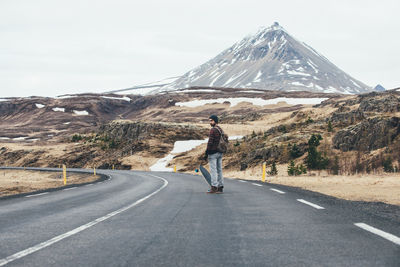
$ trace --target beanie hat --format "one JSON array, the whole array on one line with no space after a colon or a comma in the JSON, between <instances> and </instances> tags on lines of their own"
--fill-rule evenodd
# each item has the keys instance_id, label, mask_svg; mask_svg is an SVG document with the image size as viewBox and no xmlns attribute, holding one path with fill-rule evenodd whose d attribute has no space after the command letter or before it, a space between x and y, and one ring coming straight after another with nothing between
<instances>
[{"instance_id":1,"label":"beanie hat","mask_svg":"<svg viewBox=\"0 0 400 267\"><path fill-rule=\"evenodd\" d=\"M216 124L217 123L218 123L219 120L217 116L216 115L212 115L208 118L214 120Z\"/></svg>"}]
</instances>

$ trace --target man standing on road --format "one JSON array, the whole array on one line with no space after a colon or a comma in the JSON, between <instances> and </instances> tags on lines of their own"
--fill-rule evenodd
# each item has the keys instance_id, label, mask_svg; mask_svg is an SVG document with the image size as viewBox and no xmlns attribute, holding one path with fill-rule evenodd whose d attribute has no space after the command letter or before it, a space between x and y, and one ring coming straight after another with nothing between
<instances>
[{"instance_id":1,"label":"man standing on road","mask_svg":"<svg viewBox=\"0 0 400 267\"><path fill-rule=\"evenodd\" d=\"M221 128L218 125L219 118L215 115L211 115L209 118L209 122L212 127L209 134L209 138L207 146L206 155L208 158L210 168L211 180L211 188L207 193L223 193L223 188L222 161L222 157L223 153L219 152L217 148L221 137L223 132Z\"/></svg>"}]
</instances>

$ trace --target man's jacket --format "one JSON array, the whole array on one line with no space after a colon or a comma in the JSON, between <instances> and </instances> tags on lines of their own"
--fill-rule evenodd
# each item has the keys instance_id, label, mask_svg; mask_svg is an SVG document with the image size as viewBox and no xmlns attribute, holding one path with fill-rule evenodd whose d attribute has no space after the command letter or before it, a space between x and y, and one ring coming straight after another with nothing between
<instances>
[{"instance_id":1,"label":"man's jacket","mask_svg":"<svg viewBox=\"0 0 400 267\"><path fill-rule=\"evenodd\" d=\"M220 151L217 150L217 149L221 136L220 131L215 127L219 127L217 126L212 128L211 128L209 136L206 153L208 155L214 154Z\"/></svg>"}]
</instances>

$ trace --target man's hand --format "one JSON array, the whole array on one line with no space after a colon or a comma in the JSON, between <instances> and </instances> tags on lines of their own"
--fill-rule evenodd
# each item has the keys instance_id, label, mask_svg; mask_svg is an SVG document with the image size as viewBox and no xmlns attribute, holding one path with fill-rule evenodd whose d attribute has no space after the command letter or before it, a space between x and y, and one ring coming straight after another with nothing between
<instances>
[{"instance_id":1,"label":"man's hand","mask_svg":"<svg viewBox=\"0 0 400 267\"><path fill-rule=\"evenodd\" d=\"M207 160L208 158L208 151L205 151L205 153L203 159L203 160Z\"/></svg>"}]
</instances>

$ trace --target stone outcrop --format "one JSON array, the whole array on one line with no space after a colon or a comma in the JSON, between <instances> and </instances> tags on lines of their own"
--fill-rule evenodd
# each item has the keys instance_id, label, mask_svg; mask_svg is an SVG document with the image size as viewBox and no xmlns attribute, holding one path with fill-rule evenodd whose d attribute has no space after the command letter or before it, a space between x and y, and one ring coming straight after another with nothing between
<instances>
[{"instance_id":1,"label":"stone outcrop","mask_svg":"<svg viewBox=\"0 0 400 267\"><path fill-rule=\"evenodd\" d=\"M359 110L366 112L399 112L400 110L400 97L396 94L385 94L385 95L373 97L364 98L361 102L359 108Z\"/></svg>"},{"instance_id":2,"label":"stone outcrop","mask_svg":"<svg viewBox=\"0 0 400 267\"><path fill-rule=\"evenodd\" d=\"M331 117L327 120L329 120L334 124L345 125L349 125L354 124L361 121L365 119L366 117L363 111L357 109L349 112L337 112L333 113Z\"/></svg>"},{"instance_id":3,"label":"stone outcrop","mask_svg":"<svg viewBox=\"0 0 400 267\"><path fill-rule=\"evenodd\" d=\"M174 142L180 140L196 140L205 139L208 133L207 129L198 127L197 126L177 124L167 123L148 123L142 122L120 121L115 121L101 126L99 130L99 134L108 136L111 139L124 143L132 143L132 142L155 138L166 141Z\"/></svg>"},{"instance_id":4,"label":"stone outcrop","mask_svg":"<svg viewBox=\"0 0 400 267\"><path fill-rule=\"evenodd\" d=\"M355 125L350 126L337 132L333 139L333 144L334 148L344 151L350 151L354 150L369 151L378 149L389 145L400 133L400 118L396 117L387 118L381 117L375 117L363 121Z\"/></svg>"}]
</instances>

